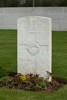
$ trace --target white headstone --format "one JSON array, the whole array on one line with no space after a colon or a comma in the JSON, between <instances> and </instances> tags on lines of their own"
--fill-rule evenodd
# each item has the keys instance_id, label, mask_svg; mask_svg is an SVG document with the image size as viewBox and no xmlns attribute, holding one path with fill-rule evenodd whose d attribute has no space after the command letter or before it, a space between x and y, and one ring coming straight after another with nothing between
<instances>
[{"instance_id":1,"label":"white headstone","mask_svg":"<svg viewBox=\"0 0 67 100\"><path fill-rule=\"evenodd\" d=\"M42 77L46 78L46 75L47 77L46 71L51 72L51 32L52 34L51 30L52 32L51 27L51 19L46 17L34 16L29 16L25 17L19 18L18 23L18 73L27 74L31 73L35 74L39 74Z\"/></svg>"}]
</instances>

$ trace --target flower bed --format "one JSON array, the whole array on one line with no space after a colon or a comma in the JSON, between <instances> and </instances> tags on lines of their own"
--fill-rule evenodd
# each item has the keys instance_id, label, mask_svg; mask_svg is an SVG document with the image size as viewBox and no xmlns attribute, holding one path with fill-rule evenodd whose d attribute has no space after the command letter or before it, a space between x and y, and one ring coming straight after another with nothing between
<instances>
[{"instance_id":1,"label":"flower bed","mask_svg":"<svg viewBox=\"0 0 67 100\"><path fill-rule=\"evenodd\" d=\"M25 75L17 74L9 74L8 76L0 78L0 87L5 88L19 89L26 90L37 91L41 91L45 92L50 93L54 91L59 89L60 88L65 84L67 84L67 80L66 82L62 82L62 81L55 79L57 78L52 78L52 80L53 81L49 82L46 80L44 80L44 78L38 76L40 75L35 74L37 75L29 74Z\"/></svg>"}]
</instances>

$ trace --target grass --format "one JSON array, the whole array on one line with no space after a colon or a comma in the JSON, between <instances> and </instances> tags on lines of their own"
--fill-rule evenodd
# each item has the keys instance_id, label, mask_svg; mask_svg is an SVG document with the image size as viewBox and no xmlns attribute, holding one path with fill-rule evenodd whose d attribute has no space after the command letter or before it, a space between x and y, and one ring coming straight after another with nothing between
<instances>
[{"instance_id":1,"label":"grass","mask_svg":"<svg viewBox=\"0 0 67 100\"><path fill-rule=\"evenodd\" d=\"M8 73L6 72L14 71L12 72L16 72L17 66L17 33L18 32L14 31L9 30L11 31L8 30L0 30L0 76L2 76L6 74Z\"/></svg>"},{"instance_id":2,"label":"grass","mask_svg":"<svg viewBox=\"0 0 67 100\"><path fill-rule=\"evenodd\" d=\"M7 74L7 72L12 72L10 71L16 72L17 70L17 34L16 30L0 30L0 77L1 77ZM62 78L67 79L67 32L53 32L53 38L52 45L53 43L52 54L53 61L52 64L52 68L54 69L52 69L55 76ZM66 100L67 98L67 85L65 86L59 90L53 93L48 95L48 94L37 93L24 91L16 90L12 90L0 88L0 100L16 100L14 99L19 100L54 100L52 99L57 100Z\"/></svg>"},{"instance_id":3,"label":"grass","mask_svg":"<svg viewBox=\"0 0 67 100\"><path fill-rule=\"evenodd\" d=\"M0 88L0 100L67 100L67 86L64 86L64 87L60 89L60 90L55 92L51 94L47 94L43 93L32 92L28 91L29 92L25 91L15 90L4 89Z\"/></svg>"},{"instance_id":4,"label":"grass","mask_svg":"<svg viewBox=\"0 0 67 100\"><path fill-rule=\"evenodd\" d=\"M52 56L53 61L52 63L53 73L55 73L55 76L62 78L67 79L67 32L53 32L53 43L52 41L53 47L52 51L53 57Z\"/></svg>"}]
</instances>

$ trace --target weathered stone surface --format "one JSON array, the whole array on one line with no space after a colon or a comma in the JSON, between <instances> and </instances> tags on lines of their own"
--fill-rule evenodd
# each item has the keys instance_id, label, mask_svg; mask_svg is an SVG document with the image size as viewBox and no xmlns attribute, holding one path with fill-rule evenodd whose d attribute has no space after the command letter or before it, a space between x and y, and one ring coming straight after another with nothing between
<instances>
[{"instance_id":1,"label":"weathered stone surface","mask_svg":"<svg viewBox=\"0 0 67 100\"><path fill-rule=\"evenodd\" d=\"M49 18L37 16L27 16L29 17L25 17L19 18L18 23L18 73L26 74L31 73L35 74L36 73L41 75L39 76L46 77L47 73L46 75L46 71L52 72L51 71L51 19Z\"/></svg>"}]
</instances>

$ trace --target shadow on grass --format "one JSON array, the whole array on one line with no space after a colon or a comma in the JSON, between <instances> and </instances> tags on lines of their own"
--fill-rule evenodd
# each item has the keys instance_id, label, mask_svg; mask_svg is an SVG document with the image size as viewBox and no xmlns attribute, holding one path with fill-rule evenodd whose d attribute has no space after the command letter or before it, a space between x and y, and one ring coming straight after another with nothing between
<instances>
[{"instance_id":1,"label":"shadow on grass","mask_svg":"<svg viewBox=\"0 0 67 100\"><path fill-rule=\"evenodd\" d=\"M2 77L6 75L7 75L7 70L2 68L0 65L0 77Z\"/></svg>"},{"instance_id":2,"label":"shadow on grass","mask_svg":"<svg viewBox=\"0 0 67 100\"><path fill-rule=\"evenodd\" d=\"M11 72L7 70L0 66L0 78L8 75L11 76L13 76L17 74L17 72L12 72L14 71Z\"/></svg>"}]
</instances>

